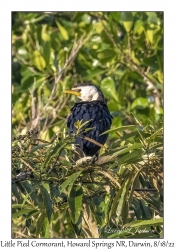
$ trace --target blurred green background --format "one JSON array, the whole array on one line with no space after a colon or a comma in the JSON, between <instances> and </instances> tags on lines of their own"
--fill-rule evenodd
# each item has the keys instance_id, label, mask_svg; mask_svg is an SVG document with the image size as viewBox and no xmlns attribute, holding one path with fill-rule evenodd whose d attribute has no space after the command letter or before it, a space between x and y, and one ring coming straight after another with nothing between
<instances>
[{"instance_id":1,"label":"blurred green background","mask_svg":"<svg viewBox=\"0 0 175 250\"><path fill-rule=\"evenodd\" d=\"M62 12L28 13L12 12L12 126L13 135L24 133L28 130L37 127L40 132L41 138L49 140L54 133L65 128L66 121L69 111L73 104L77 99L73 97L66 96L62 91L67 88L71 88L74 83L80 83L90 81L100 87L104 94L110 111L114 118L112 127L116 127L134 123L132 113L136 116L143 125L152 125L159 127L163 119L163 12ZM115 134L111 134L111 139Z\"/></svg>"}]
</instances>

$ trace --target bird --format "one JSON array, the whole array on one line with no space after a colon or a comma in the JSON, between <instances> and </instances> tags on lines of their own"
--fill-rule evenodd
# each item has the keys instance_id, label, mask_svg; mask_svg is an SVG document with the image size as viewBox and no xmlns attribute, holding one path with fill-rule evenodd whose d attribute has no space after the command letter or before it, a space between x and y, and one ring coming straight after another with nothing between
<instances>
[{"instance_id":1,"label":"bird","mask_svg":"<svg viewBox=\"0 0 175 250\"><path fill-rule=\"evenodd\" d=\"M71 90L64 90L63 92L68 94L72 94L76 96L80 99L80 102L76 102L70 111L70 115L67 120L67 126L69 135L76 133L77 129L74 124L78 121L82 121L82 123L87 122L85 126L83 127L84 131L82 131L81 135L77 134L75 141L75 145L77 145L86 157L91 157L95 156L98 157L98 152L101 147L97 143L104 145L107 139L108 134L100 135L111 128L112 121L113 117L110 113L108 108L103 94L99 87L93 84L88 82L89 83L80 83L73 86ZM85 137L92 139L91 141L85 139ZM93 143L92 140L96 140L97 144ZM92 129L86 129L90 127Z\"/></svg>"}]
</instances>

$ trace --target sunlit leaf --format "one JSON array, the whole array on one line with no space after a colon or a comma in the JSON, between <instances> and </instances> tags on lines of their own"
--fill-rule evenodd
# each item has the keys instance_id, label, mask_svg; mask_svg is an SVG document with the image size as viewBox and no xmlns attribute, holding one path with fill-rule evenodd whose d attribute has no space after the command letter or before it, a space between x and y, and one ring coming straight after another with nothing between
<instances>
[{"instance_id":1,"label":"sunlit leaf","mask_svg":"<svg viewBox=\"0 0 175 250\"><path fill-rule=\"evenodd\" d=\"M149 103L148 104L148 99L139 97L140 98L135 99L131 106L131 109L135 109L133 108L138 109L143 109L147 107L148 107Z\"/></svg>"},{"instance_id":2,"label":"sunlit leaf","mask_svg":"<svg viewBox=\"0 0 175 250\"><path fill-rule=\"evenodd\" d=\"M38 237L41 231L44 221L45 217L46 217L46 213L45 210L42 210L37 220L36 231L36 236Z\"/></svg>"},{"instance_id":3,"label":"sunlit leaf","mask_svg":"<svg viewBox=\"0 0 175 250\"><path fill-rule=\"evenodd\" d=\"M132 130L130 131L138 129L137 128L137 126L135 125L130 125L128 126L124 126L116 128L115 128L108 130L101 134L101 135L110 133L111 132L121 131L128 130Z\"/></svg>"},{"instance_id":4,"label":"sunlit leaf","mask_svg":"<svg viewBox=\"0 0 175 250\"><path fill-rule=\"evenodd\" d=\"M116 210L116 224L118 225L122 211L125 201L125 200L127 196L127 194L129 187L131 179L131 175L124 184L121 189L122 189L121 196L118 203Z\"/></svg>"},{"instance_id":5,"label":"sunlit leaf","mask_svg":"<svg viewBox=\"0 0 175 250\"><path fill-rule=\"evenodd\" d=\"M104 78L101 82L101 86L100 84L101 89L106 96L106 97L114 99L117 103L118 101L118 97L115 86L113 79L110 77L106 77L108 78Z\"/></svg>"},{"instance_id":6,"label":"sunlit leaf","mask_svg":"<svg viewBox=\"0 0 175 250\"><path fill-rule=\"evenodd\" d=\"M135 144L126 148L120 150L113 154L113 156L117 156L121 154L123 154L127 152L132 151L135 149L139 149L142 148L142 144L140 143L135 143Z\"/></svg>"},{"instance_id":7,"label":"sunlit leaf","mask_svg":"<svg viewBox=\"0 0 175 250\"><path fill-rule=\"evenodd\" d=\"M37 50L35 50L32 55L32 61L34 66L41 71L43 71L45 69L46 65L46 63L40 52Z\"/></svg>"},{"instance_id":8,"label":"sunlit leaf","mask_svg":"<svg viewBox=\"0 0 175 250\"><path fill-rule=\"evenodd\" d=\"M134 221L130 223L125 224L123 227L132 227L147 226L158 226L163 224L163 218L159 218L159 219L143 220L140 220Z\"/></svg>"},{"instance_id":9,"label":"sunlit leaf","mask_svg":"<svg viewBox=\"0 0 175 250\"><path fill-rule=\"evenodd\" d=\"M127 162L128 163L141 161L142 160L142 156L143 152L141 149L136 149L138 150L135 150L132 152L126 155L119 159L118 164L123 164Z\"/></svg>"},{"instance_id":10,"label":"sunlit leaf","mask_svg":"<svg viewBox=\"0 0 175 250\"><path fill-rule=\"evenodd\" d=\"M33 212L37 212L39 211L33 208L26 209L28 208L24 209L23 209L12 214L12 218L18 217L22 215L28 215L29 213L35 211Z\"/></svg>"},{"instance_id":11,"label":"sunlit leaf","mask_svg":"<svg viewBox=\"0 0 175 250\"><path fill-rule=\"evenodd\" d=\"M65 40L68 40L69 38L69 36L67 31L57 20L56 23L59 29L61 34Z\"/></svg>"},{"instance_id":12,"label":"sunlit leaf","mask_svg":"<svg viewBox=\"0 0 175 250\"><path fill-rule=\"evenodd\" d=\"M121 21L122 21L125 28L128 33L131 29L133 24L133 18L134 20L132 13L133 12L121 12Z\"/></svg>"}]
</instances>

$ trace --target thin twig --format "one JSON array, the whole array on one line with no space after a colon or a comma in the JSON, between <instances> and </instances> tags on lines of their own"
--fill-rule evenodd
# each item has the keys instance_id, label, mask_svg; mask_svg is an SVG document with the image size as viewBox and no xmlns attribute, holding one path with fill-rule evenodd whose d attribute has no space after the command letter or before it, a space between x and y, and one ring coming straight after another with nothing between
<instances>
[{"instance_id":1,"label":"thin twig","mask_svg":"<svg viewBox=\"0 0 175 250\"><path fill-rule=\"evenodd\" d=\"M29 167L29 169L33 171L34 173L35 171L30 164L23 159L21 157L21 160L25 165Z\"/></svg>"},{"instance_id":2,"label":"thin twig","mask_svg":"<svg viewBox=\"0 0 175 250\"><path fill-rule=\"evenodd\" d=\"M34 93L36 84L36 80L34 77L34 83L32 89L29 90L31 97L31 114L32 112L31 119L32 117L31 124L31 129L36 129L34 128L38 127L38 123L40 119L40 113L37 111L41 108L38 107L36 110L35 102Z\"/></svg>"},{"instance_id":3,"label":"thin twig","mask_svg":"<svg viewBox=\"0 0 175 250\"><path fill-rule=\"evenodd\" d=\"M71 51L70 54L63 67L60 71L58 75L55 79L55 81L51 94L47 103L48 104L46 104L44 109L46 109L49 104L49 103L53 98L56 90L57 84L61 79L65 70L73 61L81 48L89 39L93 33L93 30L92 33L91 31L83 41L83 37L80 38L79 41L74 40L74 43Z\"/></svg>"},{"instance_id":4,"label":"thin twig","mask_svg":"<svg viewBox=\"0 0 175 250\"><path fill-rule=\"evenodd\" d=\"M130 34L128 32L128 46L129 56L131 59L131 43Z\"/></svg>"},{"instance_id":5,"label":"thin twig","mask_svg":"<svg viewBox=\"0 0 175 250\"><path fill-rule=\"evenodd\" d=\"M37 126L38 132L40 135L41 125L41 121L40 123L41 119L40 117L41 117L40 111L41 113L41 97L39 93L38 98L37 110L38 122Z\"/></svg>"},{"instance_id":6,"label":"thin twig","mask_svg":"<svg viewBox=\"0 0 175 250\"><path fill-rule=\"evenodd\" d=\"M36 46L29 32L26 32L26 34L29 40L31 45L32 45L33 49L36 50ZM22 13L19 13L19 19L21 20L23 28L24 28L25 31L26 29L26 25L23 18Z\"/></svg>"},{"instance_id":7,"label":"thin twig","mask_svg":"<svg viewBox=\"0 0 175 250\"><path fill-rule=\"evenodd\" d=\"M31 97L31 107L32 119L32 123L35 118L36 111L35 107L34 92L36 84L36 80L34 77L34 83L32 88L30 89L32 90L29 90ZM33 127L32 125L31 127Z\"/></svg>"},{"instance_id":8,"label":"thin twig","mask_svg":"<svg viewBox=\"0 0 175 250\"><path fill-rule=\"evenodd\" d=\"M49 114L45 120L42 130L42 132L43 132L53 126L54 123L57 118L60 118L60 121L62 118L63 122L63 123L60 128L60 130L62 126L63 128L66 122L64 118L60 117L59 116L57 113L58 109L59 111L59 112L65 107L65 103L66 104L69 97L70 96L66 96L66 98L64 98L64 100L62 97L58 103L58 104L55 108L54 107L52 111L53 111L52 113L49 113ZM50 120L48 125L49 116L50 117L52 118L51 121ZM54 111L55 115L53 115L53 113ZM63 101L62 103L62 99L63 99Z\"/></svg>"}]
</instances>

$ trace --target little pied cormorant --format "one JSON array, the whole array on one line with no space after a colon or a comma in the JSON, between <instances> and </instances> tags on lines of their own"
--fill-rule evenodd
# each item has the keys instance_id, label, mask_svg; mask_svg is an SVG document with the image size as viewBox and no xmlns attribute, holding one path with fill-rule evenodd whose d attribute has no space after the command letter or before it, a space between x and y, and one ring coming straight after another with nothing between
<instances>
[{"instance_id":1,"label":"little pied cormorant","mask_svg":"<svg viewBox=\"0 0 175 250\"><path fill-rule=\"evenodd\" d=\"M85 83L81 84L75 84L71 90L64 90L64 93L72 94L77 96L82 100L76 104L70 109L71 113L68 119L67 124L69 134L75 133L77 129L73 124L79 120L82 120L82 123L89 121L89 123L82 128L94 128L86 132L82 133L82 135L92 139L101 144L105 144L106 140L107 140L108 134L100 135L101 134L109 129L110 129L112 121L112 117L105 102L104 96L100 89L96 86L90 83ZM78 144L81 150L87 156L92 156L96 154L101 147L89 141L77 136L75 144Z\"/></svg>"}]
</instances>

